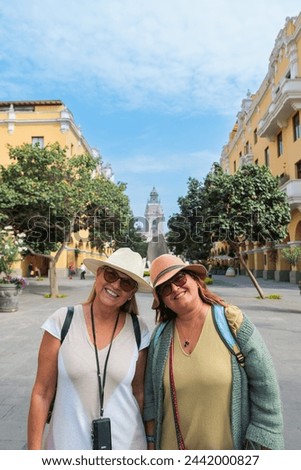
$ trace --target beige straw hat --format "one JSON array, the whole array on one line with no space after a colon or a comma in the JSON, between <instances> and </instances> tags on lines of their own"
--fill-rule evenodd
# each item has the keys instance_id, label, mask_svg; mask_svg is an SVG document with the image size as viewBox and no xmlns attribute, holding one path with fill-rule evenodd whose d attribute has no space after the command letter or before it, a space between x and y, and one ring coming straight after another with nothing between
<instances>
[{"instance_id":1,"label":"beige straw hat","mask_svg":"<svg viewBox=\"0 0 301 470\"><path fill-rule=\"evenodd\" d=\"M88 258L83 260L83 262L90 272L96 275L99 267L109 266L127 275L137 282L138 286L138 291L141 292L148 293L152 292L152 288L148 282L143 279L145 263L139 253L133 251L129 248L120 248L111 255L106 259L96 259Z\"/></svg>"}]
</instances>

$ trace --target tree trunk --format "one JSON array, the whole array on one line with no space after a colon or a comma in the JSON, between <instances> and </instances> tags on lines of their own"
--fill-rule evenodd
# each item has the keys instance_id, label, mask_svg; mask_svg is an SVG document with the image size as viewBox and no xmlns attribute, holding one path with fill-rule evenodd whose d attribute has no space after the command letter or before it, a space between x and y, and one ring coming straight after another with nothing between
<instances>
[{"instance_id":1,"label":"tree trunk","mask_svg":"<svg viewBox=\"0 0 301 470\"><path fill-rule=\"evenodd\" d=\"M63 243L57 252L54 257L50 255L48 255L37 253L30 249L28 250L30 251L32 255L37 256L43 257L49 259L49 275L50 293L50 297L52 298L56 298L60 296L59 292L57 278L56 268L56 264L61 254L65 247Z\"/></svg>"},{"instance_id":2,"label":"tree trunk","mask_svg":"<svg viewBox=\"0 0 301 470\"><path fill-rule=\"evenodd\" d=\"M49 271L50 291L50 296L51 298L55 298L59 296L59 292L58 287L56 269L56 261L53 259L52 259L49 264Z\"/></svg>"},{"instance_id":3,"label":"tree trunk","mask_svg":"<svg viewBox=\"0 0 301 470\"><path fill-rule=\"evenodd\" d=\"M50 297L54 297L54 298L59 296L59 292L57 278L56 265L59 258L61 254L65 248L65 244L63 242L62 244L55 255L53 259L52 257L49 265L50 285Z\"/></svg>"},{"instance_id":4,"label":"tree trunk","mask_svg":"<svg viewBox=\"0 0 301 470\"><path fill-rule=\"evenodd\" d=\"M244 267L246 271L251 279L261 298L264 299L264 296L262 291L256 279L248 267L244 259L243 254L239 252L238 255L241 263Z\"/></svg>"}]
</instances>

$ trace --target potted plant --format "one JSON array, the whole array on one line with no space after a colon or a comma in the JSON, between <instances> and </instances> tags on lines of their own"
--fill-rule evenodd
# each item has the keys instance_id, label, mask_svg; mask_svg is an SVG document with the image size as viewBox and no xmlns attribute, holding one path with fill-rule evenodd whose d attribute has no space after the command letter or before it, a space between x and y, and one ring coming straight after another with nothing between
<instances>
[{"instance_id":1,"label":"potted plant","mask_svg":"<svg viewBox=\"0 0 301 470\"><path fill-rule=\"evenodd\" d=\"M7 226L0 230L0 306L0 311L9 312L16 311L18 308L18 300L20 291L26 286L26 281L22 276L13 275L13 264L18 261L26 249L24 242L25 234L15 234L11 226Z\"/></svg>"},{"instance_id":2,"label":"potted plant","mask_svg":"<svg viewBox=\"0 0 301 470\"><path fill-rule=\"evenodd\" d=\"M281 253L283 259L284 259L292 265L290 266L297 267L298 262L301 260L301 246L299 245L294 245L296 246L291 246L288 248L283 249ZM290 273L290 275L291 283L293 279L294 282L298 281L298 279L297 275L298 275L297 271L294 271ZM300 290L300 285L298 282L298 286ZM295 277L292 276L294 275ZM300 292L301 294L301 289Z\"/></svg>"}]
</instances>

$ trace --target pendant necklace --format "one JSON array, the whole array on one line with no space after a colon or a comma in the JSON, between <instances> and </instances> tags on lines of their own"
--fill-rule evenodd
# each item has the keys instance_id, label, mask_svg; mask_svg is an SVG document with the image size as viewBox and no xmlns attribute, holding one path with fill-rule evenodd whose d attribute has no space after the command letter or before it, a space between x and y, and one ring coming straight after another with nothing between
<instances>
[{"instance_id":1,"label":"pendant necklace","mask_svg":"<svg viewBox=\"0 0 301 470\"><path fill-rule=\"evenodd\" d=\"M188 336L184 335L181 327L179 321L178 324L179 331L182 335L182 337L186 338L183 343L183 347L186 348L190 345L191 341L190 337L192 336L190 335L194 333L196 324L199 318L199 316L197 316L194 322L192 327L190 328Z\"/></svg>"}]
</instances>

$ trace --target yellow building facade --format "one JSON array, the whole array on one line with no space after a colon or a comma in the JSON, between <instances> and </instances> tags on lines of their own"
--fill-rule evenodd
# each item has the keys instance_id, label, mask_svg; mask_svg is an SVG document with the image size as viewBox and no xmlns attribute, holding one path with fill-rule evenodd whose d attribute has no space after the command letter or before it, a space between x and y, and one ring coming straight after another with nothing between
<instances>
[{"instance_id":1,"label":"yellow building facade","mask_svg":"<svg viewBox=\"0 0 301 470\"><path fill-rule=\"evenodd\" d=\"M243 101L234 126L229 135L229 140L222 150L220 162L224 171L232 175L243 165L249 163L268 166L272 174L280 177L280 187L287 194L291 212L291 221L288 228L289 235L282 243L275 246L258 246L250 242L241 248L248 256L248 266L256 277L262 277L279 281L288 281L295 283L301 280L301 265L293 266L286 262L281 255L281 250L285 247L301 244L301 93L301 14L297 17L287 18L285 25L280 31L269 59L268 72L257 92L253 94L249 93Z\"/></svg>"},{"instance_id":2,"label":"yellow building facade","mask_svg":"<svg viewBox=\"0 0 301 470\"><path fill-rule=\"evenodd\" d=\"M97 170L111 180L113 176L109 166L103 167L100 154L95 148L91 148L82 133L80 127L76 125L72 113L61 100L46 100L44 101L20 101L0 102L0 164L7 166L10 162L9 157L8 144L13 147L20 146L25 143L32 144L38 143L42 147L58 142L61 147L66 149L67 157L88 153L100 162ZM68 267L72 265L77 270L83 259L88 256L97 257L101 256L91 248L87 232L72 234L72 240L61 255L57 264L57 275L60 277L68 275ZM48 259L29 255L20 264L15 266L17 272L27 277L33 270L33 275L48 276Z\"/></svg>"}]
</instances>

